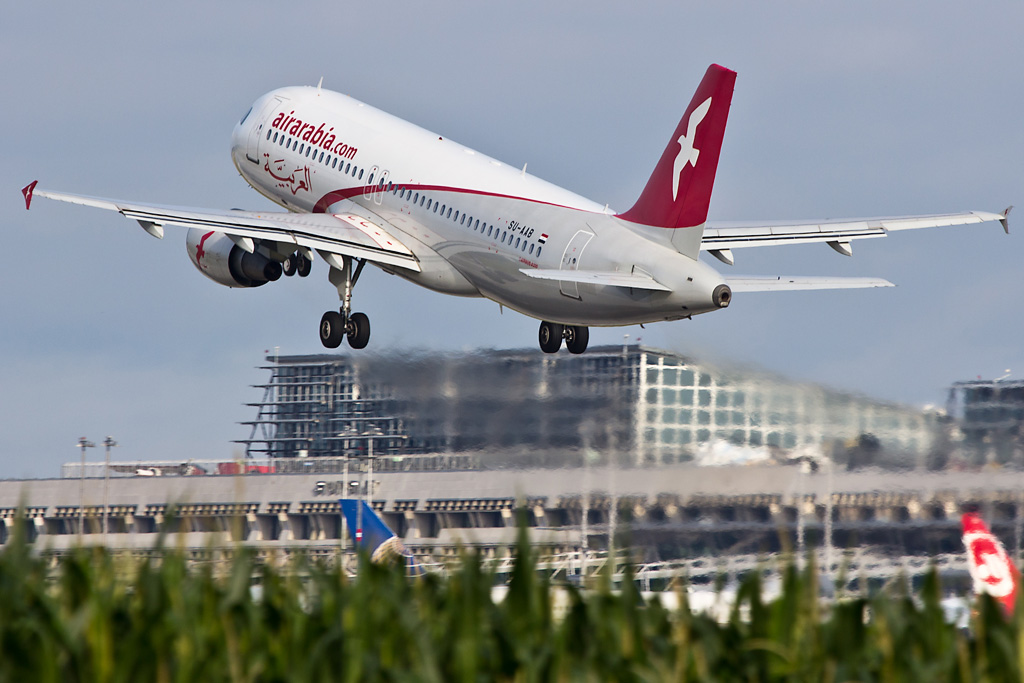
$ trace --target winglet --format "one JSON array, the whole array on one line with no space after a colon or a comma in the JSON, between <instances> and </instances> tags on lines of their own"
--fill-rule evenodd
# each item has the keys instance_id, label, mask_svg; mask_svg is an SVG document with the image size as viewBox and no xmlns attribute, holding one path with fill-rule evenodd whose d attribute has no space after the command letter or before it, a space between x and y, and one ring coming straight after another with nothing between
<instances>
[{"instance_id":1,"label":"winglet","mask_svg":"<svg viewBox=\"0 0 1024 683\"><path fill-rule=\"evenodd\" d=\"M25 199L26 210L29 210L33 195L34 190L39 181L35 180L21 190Z\"/></svg>"},{"instance_id":2,"label":"winglet","mask_svg":"<svg viewBox=\"0 0 1024 683\"><path fill-rule=\"evenodd\" d=\"M1000 222L1006 234L1009 234L1008 221L1008 215L1012 209L1014 205L1009 205L1004 211L1000 220Z\"/></svg>"}]
</instances>

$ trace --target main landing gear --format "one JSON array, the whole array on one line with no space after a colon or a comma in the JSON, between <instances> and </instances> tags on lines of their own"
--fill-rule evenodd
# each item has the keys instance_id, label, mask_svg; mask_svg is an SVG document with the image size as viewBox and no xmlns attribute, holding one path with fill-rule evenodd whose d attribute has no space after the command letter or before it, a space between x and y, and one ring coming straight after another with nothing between
<instances>
[{"instance_id":1,"label":"main landing gear","mask_svg":"<svg viewBox=\"0 0 1024 683\"><path fill-rule=\"evenodd\" d=\"M301 277L306 277L310 274L312 265L311 260L301 253L296 252L287 258L282 264L283 275L290 277L297 274Z\"/></svg>"},{"instance_id":2,"label":"main landing gear","mask_svg":"<svg viewBox=\"0 0 1024 683\"><path fill-rule=\"evenodd\" d=\"M366 263L365 259L360 259L353 274L351 257L343 257L343 268L337 268L332 264L329 275L330 282L337 287L342 304L339 312L329 311L322 316L319 329L320 340L325 348L337 348L345 338L352 349L361 349L367 346L370 335L370 325L368 316L360 312L351 313L351 299L352 291Z\"/></svg>"},{"instance_id":3,"label":"main landing gear","mask_svg":"<svg viewBox=\"0 0 1024 683\"><path fill-rule=\"evenodd\" d=\"M574 354L581 354L586 350L589 340L589 328L585 326L572 326L542 321L539 330L539 341L541 350L546 353L555 353L560 349L563 339L565 339L567 349Z\"/></svg>"}]
</instances>

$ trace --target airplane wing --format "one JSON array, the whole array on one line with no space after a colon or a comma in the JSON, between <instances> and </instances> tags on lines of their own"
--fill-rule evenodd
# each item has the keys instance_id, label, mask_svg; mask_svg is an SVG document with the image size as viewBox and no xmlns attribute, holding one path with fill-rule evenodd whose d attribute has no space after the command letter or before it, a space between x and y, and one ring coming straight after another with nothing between
<instances>
[{"instance_id":1,"label":"airplane wing","mask_svg":"<svg viewBox=\"0 0 1024 683\"><path fill-rule=\"evenodd\" d=\"M845 277L815 277L793 276L788 277L750 276L727 277L727 283L733 292L786 291L891 287L896 286L887 280L875 278Z\"/></svg>"},{"instance_id":2,"label":"airplane wing","mask_svg":"<svg viewBox=\"0 0 1024 683\"><path fill-rule=\"evenodd\" d=\"M1008 215L1012 206L1000 214L978 211L944 214L871 218L864 219L807 221L791 223L726 223L708 224L704 231L701 248L729 265L733 264L732 249L752 247L824 242L840 253L847 255L852 255L851 240L883 237L894 231L974 224L998 220L1008 233Z\"/></svg>"},{"instance_id":3,"label":"airplane wing","mask_svg":"<svg viewBox=\"0 0 1024 683\"><path fill-rule=\"evenodd\" d=\"M570 282L651 290L656 291L672 291L649 276L636 273L552 269L534 269L522 268L521 272L532 278Z\"/></svg>"},{"instance_id":4,"label":"airplane wing","mask_svg":"<svg viewBox=\"0 0 1024 683\"><path fill-rule=\"evenodd\" d=\"M413 252L383 228L369 219L354 213L324 214L301 214L286 212L260 212L233 210L227 211L156 205L38 190L33 183L23 190L28 209L34 196L114 211L137 221L152 236L163 238L163 225L170 225L216 231L229 235L238 246L252 254L255 247L253 240L270 240L291 245L308 253L315 249L332 266L341 267L339 256L347 256L420 272L421 268Z\"/></svg>"}]
</instances>

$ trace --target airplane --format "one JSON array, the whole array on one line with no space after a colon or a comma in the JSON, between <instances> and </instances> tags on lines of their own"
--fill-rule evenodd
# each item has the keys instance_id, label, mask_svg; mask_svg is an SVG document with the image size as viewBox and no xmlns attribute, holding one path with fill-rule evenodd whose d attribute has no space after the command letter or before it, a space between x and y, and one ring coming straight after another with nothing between
<instances>
[{"instance_id":1,"label":"airplane","mask_svg":"<svg viewBox=\"0 0 1024 683\"><path fill-rule=\"evenodd\" d=\"M967 552L968 568L973 581L975 595L986 593L1001 603L1008 618L1013 615L1020 581L1020 573L1009 557L1001 542L991 532L980 516L975 512L965 512L962 516L963 541Z\"/></svg>"},{"instance_id":2,"label":"airplane","mask_svg":"<svg viewBox=\"0 0 1024 683\"><path fill-rule=\"evenodd\" d=\"M316 87L294 86L274 90L257 99L233 130L230 157L246 183L286 211L215 210L166 206L75 195L36 188L38 180L22 189L27 210L34 196L115 211L138 222L149 234L162 239L165 225L187 227L186 248L193 265L208 278L227 287L258 287L287 275L309 276L315 255L328 265L328 279L337 289L341 306L322 315L318 334L324 347L337 348L346 338L351 349L365 348L371 335L368 315L353 311L353 291L366 263L429 289L454 296L486 298L540 321L538 341L544 353L586 351L590 326L620 326L686 319L728 307L735 293L894 286L884 279L870 278L724 276L699 259L701 250L732 266L736 249L822 241L841 254L852 255L852 240L883 237L892 231L999 221L1008 233L1007 215L977 211L932 215L782 223L708 224L707 215L737 73L716 64L710 65L634 206L620 213L513 167L342 94Z\"/></svg>"},{"instance_id":3,"label":"airplane","mask_svg":"<svg viewBox=\"0 0 1024 683\"><path fill-rule=\"evenodd\" d=\"M363 500L345 498L339 500L340 505L356 549L365 552L372 562L379 564L398 562L404 564L408 575L416 577L425 573L425 569L416 561L414 556L378 514Z\"/></svg>"}]
</instances>

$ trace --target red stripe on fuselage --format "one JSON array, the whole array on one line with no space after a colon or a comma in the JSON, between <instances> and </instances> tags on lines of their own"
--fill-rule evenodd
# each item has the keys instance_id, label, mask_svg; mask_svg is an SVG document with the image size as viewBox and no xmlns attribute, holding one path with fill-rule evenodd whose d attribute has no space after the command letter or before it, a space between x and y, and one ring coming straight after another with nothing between
<instances>
[{"instance_id":1,"label":"red stripe on fuselage","mask_svg":"<svg viewBox=\"0 0 1024 683\"><path fill-rule=\"evenodd\" d=\"M529 198L484 191L445 186L419 185L392 183L405 189L420 192L444 192L466 194L484 197L508 199L592 213L584 209ZM363 186L352 188L343 188L329 192L321 197L314 205L311 213L325 213L330 206L339 201L362 195L369 195L387 190L376 186Z\"/></svg>"}]
</instances>

